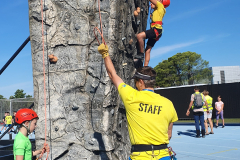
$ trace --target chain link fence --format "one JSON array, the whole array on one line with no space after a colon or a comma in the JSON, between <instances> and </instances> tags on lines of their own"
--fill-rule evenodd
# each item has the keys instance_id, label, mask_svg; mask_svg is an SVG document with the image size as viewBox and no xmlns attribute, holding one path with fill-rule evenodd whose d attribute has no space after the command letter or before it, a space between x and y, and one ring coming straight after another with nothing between
<instances>
[{"instance_id":1,"label":"chain link fence","mask_svg":"<svg viewBox=\"0 0 240 160\"><path fill-rule=\"evenodd\" d=\"M0 99L0 122L2 122L5 112L9 112L11 116L13 116L13 112L16 111L17 111L22 108L27 108L34 102L34 98L20 98L18 99Z\"/></svg>"}]
</instances>

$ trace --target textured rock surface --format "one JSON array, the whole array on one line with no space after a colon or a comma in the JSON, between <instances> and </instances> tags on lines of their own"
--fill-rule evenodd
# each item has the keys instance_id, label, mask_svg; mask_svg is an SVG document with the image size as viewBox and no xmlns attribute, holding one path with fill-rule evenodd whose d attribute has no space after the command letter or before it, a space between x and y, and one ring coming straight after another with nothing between
<instances>
[{"instance_id":1,"label":"textured rock surface","mask_svg":"<svg viewBox=\"0 0 240 160\"><path fill-rule=\"evenodd\" d=\"M100 28L98 6L97 0L45 0L44 13L45 54L47 106L47 141L51 146L51 152L48 159L64 159L69 160L73 159L84 160L126 160L130 152L130 145L127 128L127 124L124 107L115 88L111 82L105 69L102 58L97 51L98 43L94 36L93 29L96 26ZM118 74L127 84L134 85L130 78L134 74L133 56L137 53L136 40L135 34L146 28L148 11L148 0L101 0L101 12L104 36L109 48L110 55ZM37 149L44 143L44 87L42 59L41 12L41 1L29 0L29 6L30 28L32 55L34 85L35 109L38 113L40 118L36 132ZM46 56L53 54L58 57L57 63L50 64ZM138 17L134 17L133 12L137 6L141 7L141 13ZM132 39L134 43L128 43Z\"/></svg>"}]
</instances>

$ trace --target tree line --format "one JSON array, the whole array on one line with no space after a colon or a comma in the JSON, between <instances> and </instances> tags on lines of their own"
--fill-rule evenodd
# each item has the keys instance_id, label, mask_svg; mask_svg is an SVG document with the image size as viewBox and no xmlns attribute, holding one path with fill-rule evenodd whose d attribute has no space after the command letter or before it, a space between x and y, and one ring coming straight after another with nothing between
<instances>
[{"instance_id":1,"label":"tree line","mask_svg":"<svg viewBox=\"0 0 240 160\"><path fill-rule=\"evenodd\" d=\"M32 98L32 95L25 95L27 94L23 92L25 91L21 89L17 89L15 93L13 94L15 95L10 96L9 99L22 98ZM0 99L7 99L2 95L0 94Z\"/></svg>"}]
</instances>

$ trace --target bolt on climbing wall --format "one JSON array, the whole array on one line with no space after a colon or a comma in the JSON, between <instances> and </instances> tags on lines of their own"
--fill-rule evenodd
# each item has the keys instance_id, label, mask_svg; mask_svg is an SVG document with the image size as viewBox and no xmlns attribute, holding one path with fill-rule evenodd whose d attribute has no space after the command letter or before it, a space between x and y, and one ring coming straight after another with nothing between
<instances>
[{"instance_id":1,"label":"bolt on climbing wall","mask_svg":"<svg viewBox=\"0 0 240 160\"><path fill-rule=\"evenodd\" d=\"M40 117L36 131L36 145L38 150L43 145L45 137L45 124L44 83L46 87L47 125L47 143L50 145L51 149L48 159L63 159L94 160L126 160L130 153L131 144L128 137L127 124L124 107L116 89L111 82L108 76L101 56L97 51L98 43L93 32L94 27L100 27L98 0L43 0L43 26L45 73L46 77L45 82L43 75L42 19L41 12L41 2L37 1L29 0L29 10L30 32L32 56L34 88L35 105L34 109ZM133 85L131 78L134 72L133 56L137 54L137 43L136 34L146 29L148 13L148 0L101 0L100 5L103 28L103 34L106 42L109 47L109 53L118 74L127 84ZM134 15L134 10L138 10L138 15ZM98 33L98 38L101 42L101 37Z\"/></svg>"}]
</instances>

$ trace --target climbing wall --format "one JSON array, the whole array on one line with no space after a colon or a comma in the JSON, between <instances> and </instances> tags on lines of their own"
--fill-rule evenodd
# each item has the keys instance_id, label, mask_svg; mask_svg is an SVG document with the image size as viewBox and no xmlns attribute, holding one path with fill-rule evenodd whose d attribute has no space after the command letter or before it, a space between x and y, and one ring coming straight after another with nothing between
<instances>
[{"instance_id":1,"label":"climbing wall","mask_svg":"<svg viewBox=\"0 0 240 160\"><path fill-rule=\"evenodd\" d=\"M29 0L29 10L30 32L32 56L35 104L34 108L37 112L40 118L37 125L36 134L36 145L38 149L43 145L45 138L45 116L44 93L44 83L46 86L46 94L47 143L50 145L51 149L48 159L63 159L69 160L73 159L84 160L126 160L130 153L130 145L124 106L116 90L108 76L101 56L97 51L98 43L93 32L94 27L100 27L98 0L43 0L43 19L44 59L45 73L46 77L44 82L43 64L42 30L41 1ZM133 57L137 54L137 46L136 34L146 29L148 13L148 0L101 0L100 4L104 38L109 48L110 55L116 69L117 73L127 84L134 85L131 77L134 73ZM57 57L58 61L54 63L49 61L48 56L52 54ZM140 6L140 14L134 17L134 10ZM98 38L101 43L101 38L98 33Z\"/></svg>"}]
</instances>

